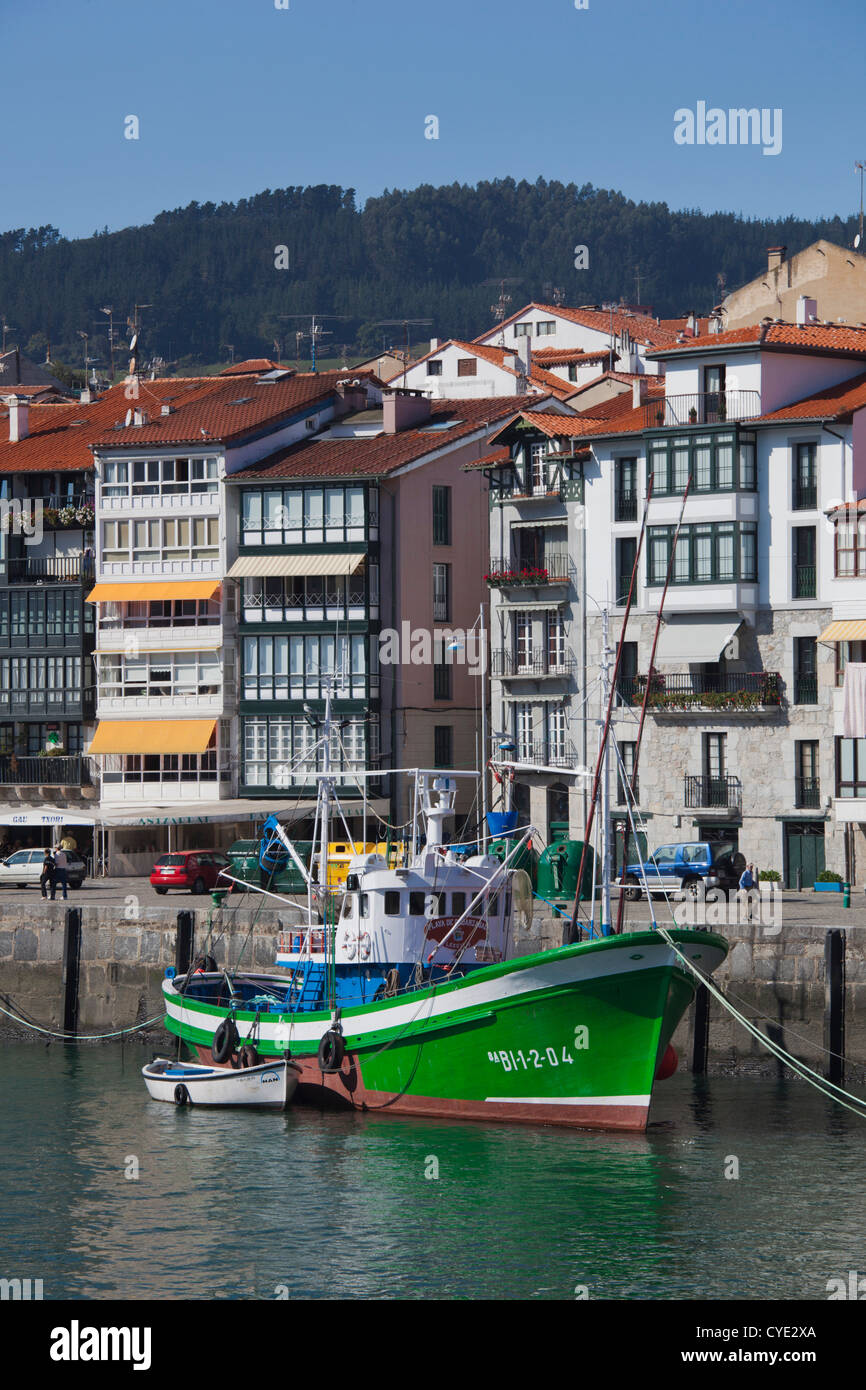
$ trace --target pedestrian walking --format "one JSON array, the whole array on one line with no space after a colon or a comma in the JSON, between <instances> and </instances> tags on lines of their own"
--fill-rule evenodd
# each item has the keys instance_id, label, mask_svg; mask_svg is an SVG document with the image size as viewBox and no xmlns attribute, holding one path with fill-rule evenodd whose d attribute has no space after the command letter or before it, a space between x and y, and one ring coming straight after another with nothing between
<instances>
[{"instance_id":1,"label":"pedestrian walking","mask_svg":"<svg viewBox=\"0 0 866 1390\"><path fill-rule=\"evenodd\" d=\"M746 892L746 899L748 906L748 921L752 921L753 902L752 893L755 890L757 883L755 872L755 866L747 863L739 879L739 888Z\"/></svg>"},{"instance_id":2,"label":"pedestrian walking","mask_svg":"<svg viewBox=\"0 0 866 1390\"><path fill-rule=\"evenodd\" d=\"M68 859L67 852L59 847L54 854L54 880L51 886L51 900L55 899L57 886L62 887L62 896L65 901L68 897L67 887Z\"/></svg>"},{"instance_id":3,"label":"pedestrian walking","mask_svg":"<svg viewBox=\"0 0 866 1390\"><path fill-rule=\"evenodd\" d=\"M55 895L55 866L50 850L46 848L39 878L41 897L47 898L49 890L52 900Z\"/></svg>"}]
</instances>

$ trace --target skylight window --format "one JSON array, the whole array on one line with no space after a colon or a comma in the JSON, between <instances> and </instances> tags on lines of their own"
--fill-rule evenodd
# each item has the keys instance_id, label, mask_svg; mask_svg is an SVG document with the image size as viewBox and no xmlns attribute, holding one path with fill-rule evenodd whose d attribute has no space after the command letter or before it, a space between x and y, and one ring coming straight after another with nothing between
<instances>
[{"instance_id":1,"label":"skylight window","mask_svg":"<svg viewBox=\"0 0 866 1390\"><path fill-rule=\"evenodd\" d=\"M235 400L228 403L231 406L236 406L254 402L252 401L255 399L251 397L247 397L243 398L239 398Z\"/></svg>"},{"instance_id":2,"label":"skylight window","mask_svg":"<svg viewBox=\"0 0 866 1390\"><path fill-rule=\"evenodd\" d=\"M418 431L423 433L443 432L465 422L458 420L446 420L448 421L435 422L425 426Z\"/></svg>"}]
</instances>

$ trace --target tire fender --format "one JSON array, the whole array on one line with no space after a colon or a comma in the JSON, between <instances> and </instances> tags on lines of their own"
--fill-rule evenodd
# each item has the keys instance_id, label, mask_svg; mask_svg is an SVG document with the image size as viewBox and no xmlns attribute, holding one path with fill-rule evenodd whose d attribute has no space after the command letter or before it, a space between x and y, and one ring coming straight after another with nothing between
<instances>
[{"instance_id":1,"label":"tire fender","mask_svg":"<svg viewBox=\"0 0 866 1390\"><path fill-rule=\"evenodd\" d=\"M219 1025L214 1035L211 1051L212 1057L215 1063L220 1064L225 1063L235 1050L239 1041L239 1035L234 1020L225 1017Z\"/></svg>"}]
</instances>

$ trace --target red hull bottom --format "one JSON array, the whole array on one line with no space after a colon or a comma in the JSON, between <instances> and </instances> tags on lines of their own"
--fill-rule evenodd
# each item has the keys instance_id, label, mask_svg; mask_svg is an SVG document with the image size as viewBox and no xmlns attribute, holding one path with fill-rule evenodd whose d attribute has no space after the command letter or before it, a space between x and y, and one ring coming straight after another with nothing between
<instances>
[{"instance_id":1,"label":"red hull bottom","mask_svg":"<svg viewBox=\"0 0 866 1390\"><path fill-rule=\"evenodd\" d=\"M340 1072L323 1074L315 1058L292 1058L302 1073L292 1102L330 1110L338 1109L442 1119L459 1119L489 1122L554 1125L580 1129L599 1129L609 1131L642 1132L647 1126L649 1105L583 1104L541 1104L529 1102L500 1102L398 1094L370 1090L364 1085L360 1065L351 1053L344 1060ZM194 1049L202 1061L213 1065L210 1049L197 1044Z\"/></svg>"}]
</instances>

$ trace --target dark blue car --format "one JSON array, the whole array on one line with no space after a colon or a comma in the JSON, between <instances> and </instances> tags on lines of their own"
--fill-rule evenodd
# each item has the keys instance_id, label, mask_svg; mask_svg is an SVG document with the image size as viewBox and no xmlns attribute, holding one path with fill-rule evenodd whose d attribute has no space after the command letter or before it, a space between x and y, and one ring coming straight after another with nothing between
<instances>
[{"instance_id":1,"label":"dark blue car","mask_svg":"<svg viewBox=\"0 0 866 1390\"><path fill-rule=\"evenodd\" d=\"M681 842L660 846L648 857L642 868L639 862L629 863L623 880L625 895L628 900L639 900L644 890L644 877L650 893L682 891L696 894L700 883L707 889L720 888L726 891L736 889L746 861L731 842Z\"/></svg>"}]
</instances>

